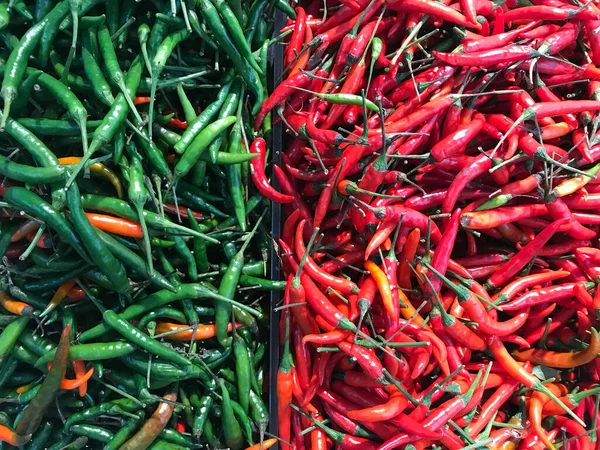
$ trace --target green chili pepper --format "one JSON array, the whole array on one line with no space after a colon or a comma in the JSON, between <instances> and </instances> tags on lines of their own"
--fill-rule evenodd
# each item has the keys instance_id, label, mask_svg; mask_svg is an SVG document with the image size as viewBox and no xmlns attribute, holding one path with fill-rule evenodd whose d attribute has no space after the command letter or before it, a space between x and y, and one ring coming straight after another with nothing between
<instances>
[{"instance_id":1,"label":"green chili pepper","mask_svg":"<svg viewBox=\"0 0 600 450\"><path fill-rule=\"evenodd\" d=\"M192 426L192 435L197 438L201 436L204 430L204 426L207 420L213 404L213 399L211 395L206 395L199 398L197 394L193 394L190 399L194 408L194 418Z\"/></svg>"},{"instance_id":2,"label":"green chili pepper","mask_svg":"<svg viewBox=\"0 0 600 450\"><path fill-rule=\"evenodd\" d=\"M152 83L150 97L148 124L148 135L151 141L153 131L152 126L153 122L154 104L158 79L166 64L167 60L177 45L189 37L190 33L187 29L182 29L171 34L166 37L157 48L152 60L151 72L152 78Z\"/></svg>"},{"instance_id":3,"label":"green chili pepper","mask_svg":"<svg viewBox=\"0 0 600 450\"><path fill-rule=\"evenodd\" d=\"M209 298L233 304L240 309L257 314L253 309L247 306L231 300L215 292L201 283L193 284L182 284L178 286L176 292L165 290L158 291L138 301L123 311L119 316L125 320L129 320L137 317L153 309L184 298ZM110 329L102 323L83 332L79 337L79 342L83 343L90 340L101 336Z\"/></svg>"},{"instance_id":4,"label":"green chili pepper","mask_svg":"<svg viewBox=\"0 0 600 450\"><path fill-rule=\"evenodd\" d=\"M259 156L256 154L243 153L237 154L232 154L224 152L218 152L217 155L215 164L219 165L223 165L240 164L251 160ZM207 153L202 153L199 158L200 162L201 161L211 162L210 157Z\"/></svg>"},{"instance_id":5,"label":"green chili pepper","mask_svg":"<svg viewBox=\"0 0 600 450\"><path fill-rule=\"evenodd\" d=\"M251 390L250 397L250 404L251 416L258 428L260 433L260 442L264 441L263 440L264 433L268 426L269 422L269 416L268 409L262 399L258 394Z\"/></svg>"},{"instance_id":6,"label":"green chili pepper","mask_svg":"<svg viewBox=\"0 0 600 450\"><path fill-rule=\"evenodd\" d=\"M221 295L228 298L234 298L236 288L244 263L244 254L246 249L258 227L256 225L236 255L232 258L226 271L222 277L218 292ZM227 330L232 310L231 304L224 302L218 302L216 309L215 319L217 339L222 346L226 347L231 346L232 338L228 336Z\"/></svg>"},{"instance_id":7,"label":"green chili pepper","mask_svg":"<svg viewBox=\"0 0 600 450\"><path fill-rule=\"evenodd\" d=\"M126 201L108 197L102 197L91 194L85 194L81 197L84 208L97 210L113 214L139 222L139 216L131 206ZM218 243L218 241L204 234L196 232L190 229L174 223L168 219L150 211L144 210L143 214L146 221L151 227L161 229L166 231L170 230L174 230L203 238L210 242Z\"/></svg>"},{"instance_id":8,"label":"green chili pepper","mask_svg":"<svg viewBox=\"0 0 600 450\"><path fill-rule=\"evenodd\" d=\"M131 145L127 145L129 160L129 179L128 196L129 200L134 206L137 212L143 234L143 239L146 256L148 274L151 274L153 270L152 253L148 231L145 219L143 214L144 206L151 197L144 184L144 174L141 159L135 148Z\"/></svg>"},{"instance_id":9,"label":"green chili pepper","mask_svg":"<svg viewBox=\"0 0 600 450\"><path fill-rule=\"evenodd\" d=\"M33 132L40 135L47 136L76 136L80 134L80 128L73 122L66 120L38 119L40 118L22 118L17 119L18 123ZM101 121L91 121L87 123L87 129L90 131L94 131L101 123Z\"/></svg>"},{"instance_id":10,"label":"green chili pepper","mask_svg":"<svg viewBox=\"0 0 600 450\"><path fill-rule=\"evenodd\" d=\"M120 317L117 313L112 310L107 310L103 312L103 318L107 325L135 345L140 347L151 353L173 362L181 366L187 366L192 364L189 360L172 349L151 338L132 325L126 320Z\"/></svg>"},{"instance_id":11,"label":"green chili pepper","mask_svg":"<svg viewBox=\"0 0 600 450\"><path fill-rule=\"evenodd\" d=\"M158 435L161 439L168 443L174 444L186 449L192 449L201 448L205 446L203 445L194 443L191 439L171 428L166 428Z\"/></svg>"},{"instance_id":12,"label":"green chili pepper","mask_svg":"<svg viewBox=\"0 0 600 450\"><path fill-rule=\"evenodd\" d=\"M235 359L235 366L239 401L245 413L248 414L249 408L251 384L251 371L252 363L249 357L245 341L236 332L234 326L233 333L233 347Z\"/></svg>"},{"instance_id":13,"label":"green chili pepper","mask_svg":"<svg viewBox=\"0 0 600 450\"><path fill-rule=\"evenodd\" d=\"M98 230L97 234L101 241L116 258L125 266L129 268L135 273L149 280L158 287L171 290L171 291L175 292L175 287L164 276L154 269L148 268L145 261L139 256L116 240L115 237Z\"/></svg>"},{"instance_id":14,"label":"green chili pepper","mask_svg":"<svg viewBox=\"0 0 600 450\"><path fill-rule=\"evenodd\" d=\"M253 109L253 114L257 113L260 106L263 102L264 93L264 89L254 68L248 65L246 60L245 60L227 32L217 10L209 0L198 0L196 4L200 7L200 12L221 48L229 57L237 71L240 74L255 97L256 103Z\"/></svg>"},{"instance_id":15,"label":"green chili pepper","mask_svg":"<svg viewBox=\"0 0 600 450\"><path fill-rule=\"evenodd\" d=\"M70 211L70 216L79 235L88 251L93 262L97 265L99 269L108 279L119 293L128 293L130 289L129 281L122 265L106 247L98 237L98 233L85 214L81 204L81 196L78 188L76 184L72 184L67 191L67 201Z\"/></svg>"},{"instance_id":16,"label":"green chili pepper","mask_svg":"<svg viewBox=\"0 0 600 450\"><path fill-rule=\"evenodd\" d=\"M186 242L182 237L178 236L172 236L171 238L176 244L175 249L185 260L187 264L188 268L188 275L192 281L198 281L198 273L195 259L193 253L189 249Z\"/></svg>"},{"instance_id":17,"label":"green chili pepper","mask_svg":"<svg viewBox=\"0 0 600 450\"><path fill-rule=\"evenodd\" d=\"M81 241L79 237L75 234L66 220L59 212L34 193L24 188L18 187L11 187L4 193L4 199L9 203L35 217L39 219L58 232L61 238L75 249L86 261L88 258Z\"/></svg>"},{"instance_id":18,"label":"green chili pepper","mask_svg":"<svg viewBox=\"0 0 600 450\"><path fill-rule=\"evenodd\" d=\"M140 405L128 399L121 399L111 402L105 402L77 413L71 414L68 418L63 427L64 431L69 431L74 424L84 421L90 421L90 420L103 415L112 414L126 414L135 416L134 413L140 409Z\"/></svg>"},{"instance_id":19,"label":"green chili pepper","mask_svg":"<svg viewBox=\"0 0 600 450\"><path fill-rule=\"evenodd\" d=\"M239 281L240 286L255 287L259 287L264 290L272 290L279 291L284 290L286 285L285 281L277 280L271 280L255 277L253 276L241 275Z\"/></svg>"},{"instance_id":20,"label":"green chili pepper","mask_svg":"<svg viewBox=\"0 0 600 450\"><path fill-rule=\"evenodd\" d=\"M0 368L4 366L8 359L11 351L20 335L22 333L30 319L30 317L25 317L23 316L6 326L0 335Z\"/></svg>"},{"instance_id":21,"label":"green chili pepper","mask_svg":"<svg viewBox=\"0 0 600 450\"><path fill-rule=\"evenodd\" d=\"M130 419L124 423L114 435L112 439L104 445L104 450L116 450L120 448L133 434L139 427L142 422L143 418L143 413L139 412L137 418Z\"/></svg>"},{"instance_id":22,"label":"green chili pepper","mask_svg":"<svg viewBox=\"0 0 600 450\"><path fill-rule=\"evenodd\" d=\"M12 379L15 372L17 368L19 361L13 356L9 354L5 361L0 369L0 387L3 387L8 381Z\"/></svg>"},{"instance_id":23,"label":"green chili pepper","mask_svg":"<svg viewBox=\"0 0 600 450\"><path fill-rule=\"evenodd\" d=\"M103 442L108 442L115 436L112 432L105 428L99 426L87 424L76 424L70 427L71 432L78 435L85 436L93 440Z\"/></svg>"},{"instance_id":24,"label":"green chili pepper","mask_svg":"<svg viewBox=\"0 0 600 450\"><path fill-rule=\"evenodd\" d=\"M139 2L135 0L124 0L121 5L119 13L119 24L121 27L125 26L128 22L134 18L137 8ZM123 46L127 39L127 33L123 33L119 35L117 41L119 46Z\"/></svg>"},{"instance_id":25,"label":"green chili pepper","mask_svg":"<svg viewBox=\"0 0 600 450\"><path fill-rule=\"evenodd\" d=\"M170 307L163 307L154 310L143 316L140 320L138 324L139 328L145 327L148 323L152 321L156 321L157 319L166 318L177 321L181 323L185 323L187 319L185 315L180 311L174 308Z\"/></svg>"},{"instance_id":26,"label":"green chili pepper","mask_svg":"<svg viewBox=\"0 0 600 450\"><path fill-rule=\"evenodd\" d=\"M33 436L30 442L28 443L27 450L42 450L47 448L47 443L50 438L53 431L55 427L51 422L45 422L37 432Z\"/></svg>"},{"instance_id":27,"label":"green chili pepper","mask_svg":"<svg viewBox=\"0 0 600 450\"><path fill-rule=\"evenodd\" d=\"M235 415L239 422L242 428L242 430L246 439L251 445L253 444L252 431L252 422L248 414L240 404L232 400L231 401L231 406Z\"/></svg>"},{"instance_id":28,"label":"green chili pepper","mask_svg":"<svg viewBox=\"0 0 600 450\"><path fill-rule=\"evenodd\" d=\"M206 107L194 122L186 124L189 125L178 141L173 145L175 150L179 154L184 153L188 147L205 127L214 120L217 116L227 98L232 85L232 81L226 81L220 90L215 101Z\"/></svg>"},{"instance_id":29,"label":"green chili pepper","mask_svg":"<svg viewBox=\"0 0 600 450\"><path fill-rule=\"evenodd\" d=\"M182 83L177 86L177 92L180 103L185 117L186 123L190 124L194 122L197 118L195 110L192 104L186 94Z\"/></svg>"},{"instance_id":30,"label":"green chili pepper","mask_svg":"<svg viewBox=\"0 0 600 450\"><path fill-rule=\"evenodd\" d=\"M11 350L11 355L18 359L19 361L24 362L30 365L33 365L39 356L21 344L17 342Z\"/></svg>"},{"instance_id":31,"label":"green chili pepper","mask_svg":"<svg viewBox=\"0 0 600 450\"><path fill-rule=\"evenodd\" d=\"M98 99L109 106L113 103L115 99L112 93L110 86L106 80L97 62L96 57L93 53L92 46L92 38L96 37L92 30L83 33L82 42L82 59L85 73L87 78L91 81L94 92Z\"/></svg>"},{"instance_id":32,"label":"green chili pepper","mask_svg":"<svg viewBox=\"0 0 600 450\"><path fill-rule=\"evenodd\" d=\"M12 117L18 117L29 101L33 90L37 83L38 78L43 72L39 70L35 70L30 71L26 71L27 78L21 83L18 89L17 94L15 98L11 107L11 113L10 113Z\"/></svg>"},{"instance_id":33,"label":"green chili pepper","mask_svg":"<svg viewBox=\"0 0 600 450\"><path fill-rule=\"evenodd\" d=\"M248 19L247 23L245 27L247 29L245 37L248 42L252 42L255 31L259 23L264 20L263 15L267 5L267 0L255 0L252 5L248 13Z\"/></svg>"},{"instance_id":34,"label":"green chili pepper","mask_svg":"<svg viewBox=\"0 0 600 450\"><path fill-rule=\"evenodd\" d=\"M214 430L211 420L207 419L204 424L203 432L203 436L205 436L210 446L214 448L220 448L224 445L219 441L221 440L215 435Z\"/></svg>"},{"instance_id":35,"label":"green chili pepper","mask_svg":"<svg viewBox=\"0 0 600 450\"><path fill-rule=\"evenodd\" d=\"M198 271L202 273L209 270L208 256L207 251L206 242L198 237L194 237L193 246L194 249L193 253ZM190 226L194 231L200 231L200 226L198 222L190 209L187 209Z\"/></svg>"},{"instance_id":36,"label":"green chili pepper","mask_svg":"<svg viewBox=\"0 0 600 450\"><path fill-rule=\"evenodd\" d=\"M11 105L16 96L27 67L28 59L31 55L40 41L45 30L47 30L50 22L50 14L40 22L29 29L22 37L17 47L13 49L6 63L4 73L0 95L4 101L4 110L2 118L0 122L0 129L4 129L10 113ZM62 10L62 6L66 8L65 15L68 11L68 5L63 1L56 6L53 10Z\"/></svg>"},{"instance_id":37,"label":"green chili pepper","mask_svg":"<svg viewBox=\"0 0 600 450\"><path fill-rule=\"evenodd\" d=\"M199 159L203 152L219 134L225 130L234 123L238 119L234 116L229 116L214 122L201 131L198 135L185 151L181 158L176 164L174 172L174 182L186 175L189 172Z\"/></svg>"},{"instance_id":38,"label":"green chili pepper","mask_svg":"<svg viewBox=\"0 0 600 450\"><path fill-rule=\"evenodd\" d=\"M32 332L29 330L24 330L19 337L19 341L23 343L27 348L40 356L52 351L56 349L56 344L52 341ZM51 358L48 359L49 362L53 359L54 353Z\"/></svg>"},{"instance_id":39,"label":"green chili pepper","mask_svg":"<svg viewBox=\"0 0 600 450\"><path fill-rule=\"evenodd\" d=\"M36 0L35 3L34 13L35 11L34 19L36 23L41 21L51 10L54 4L53 0Z\"/></svg>"},{"instance_id":40,"label":"green chili pepper","mask_svg":"<svg viewBox=\"0 0 600 450\"><path fill-rule=\"evenodd\" d=\"M275 3L275 7L279 10L286 14L290 19L296 19L296 12L292 6L286 1L288 0L276 0Z\"/></svg>"},{"instance_id":41,"label":"green chili pepper","mask_svg":"<svg viewBox=\"0 0 600 450\"><path fill-rule=\"evenodd\" d=\"M116 342L109 342L85 344L80 344L71 346L69 351L68 360L102 361L109 359L121 357L133 353L136 349L133 345L127 342L118 341ZM56 350L48 350L48 353L43 353L35 363L35 367L43 367L54 358Z\"/></svg>"},{"instance_id":42,"label":"green chili pepper","mask_svg":"<svg viewBox=\"0 0 600 450\"><path fill-rule=\"evenodd\" d=\"M245 232L247 228L246 221L245 196L245 189L243 184L240 164L232 164L227 167L226 170L228 180L229 190L232 200L236 217L238 221L241 231ZM241 123L237 122L233 128L230 136L228 153L234 155L241 154Z\"/></svg>"},{"instance_id":43,"label":"green chili pepper","mask_svg":"<svg viewBox=\"0 0 600 450\"><path fill-rule=\"evenodd\" d=\"M44 167L32 167L28 165L20 164L12 161L5 157L0 155L0 174L1 174L10 179L30 184L41 184L52 183L64 179L64 168L60 166Z\"/></svg>"},{"instance_id":44,"label":"green chili pepper","mask_svg":"<svg viewBox=\"0 0 600 450\"><path fill-rule=\"evenodd\" d=\"M223 382L224 381L220 381L223 411L223 416L222 416L225 441L226 446L234 450L240 450L244 447L241 427L234 414L231 403L230 395Z\"/></svg>"},{"instance_id":45,"label":"green chili pepper","mask_svg":"<svg viewBox=\"0 0 600 450\"><path fill-rule=\"evenodd\" d=\"M45 450L61 450L71 446L71 442L73 435L69 433L70 434L63 435L55 444ZM86 444L87 442L87 438L85 437L80 437L76 439L80 439L85 440Z\"/></svg>"},{"instance_id":46,"label":"green chili pepper","mask_svg":"<svg viewBox=\"0 0 600 450\"><path fill-rule=\"evenodd\" d=\"M143 64L139 55L133 62L129 69L124 85L127 96L122 92L118 94L109 111L96 131L87 151L80 163L78 163L67 182L67 188L75 180L81 169L88 161L91 156L100 148L112 140L123 124L129 111L129 103L134 95L140 83Z\"/></svg>"}]
</instances>

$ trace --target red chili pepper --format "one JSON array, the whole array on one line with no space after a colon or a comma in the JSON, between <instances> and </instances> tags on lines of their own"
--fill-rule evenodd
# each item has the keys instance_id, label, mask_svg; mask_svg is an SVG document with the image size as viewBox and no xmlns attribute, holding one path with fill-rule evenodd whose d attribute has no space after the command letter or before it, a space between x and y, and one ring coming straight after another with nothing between
<instances>
[{"instance_id":1,"label":"red chili pepper","mask_svg":"<svg viewBox=\"0 0 600 450\"><path fill-rule=\"evenodd\" d=\"M264 103L262 104L260 109L255 118L254 125L254 130L258 131L264 119L271 110L277 105L296 92L297 88L306 88L311 81L309 74L301 72L290 77L280 84L277 87Z\"/></svg>"},{"instance_id":2,"label":"red chili pepper","mask_svg":"<svg viewBox=\"0 0 600 450\"><path fill-rule=\"evenodd\" d=\"M169 120L168 125L175 128L184 130L187 129L187 122L179 120L179 119L174 117Z\"/></svg>"},{"instance_id":3,"label":"red chili pepper","mask_svg":"<svg viewBox=\"0 0 600 450\"><path fill-rule=\"evenodd\" d=\"M462 126L446 136L431 148L431 153L437 161L441 161L446 158L451 157L463 152L467 145L482 129L484 122L484 117L481 115L468 124Z\"/></svg>"},{"instance_id":4,"label":"red chili pepper","mask_svg":"<svg viewBox=\"0 0 600 450\"><path fill-rule=\"evenodd\" d=\"M403 11L412 11L427 14L431 14L445 21L459 25L472 28L480 29L481 25L476 21L474 22L468 19L464 15L442 3L438 3L433 1L421 0L396 0L389 3L388 7L394 10Z\"/></svg>"},{"instance_id":5,"label":"red chili pepper","mask_svg":"<svg viewBox=\"0 0 600 450\"><path fill-rule=\"evenodd\" d=\"M359 421L367 421L374 422L385 421L396 417L405 409L408 404L408 400L404 396L397 388L391 388L392 392L389 400L385 403L378 406L357 410L349 411L348 416L352 419Z\"/></svg>"},{"instance_id":6,"label":"red chili pepper","mask_svg":"<svg viewBox=\"0 0 600 450\"><path fill-rule=\"evenodd\" d=\"M340 349L349 356L355 358L360 366L374 379L380 382L384 380L383 367L381 363L373 351L357 345L342 341L337 344Z\"/></svg>"},{"instance_id":7,"label":"red chili pepper","mask_svg":"<svg viewBox=\"0 0 600 450\"><path fill-rule=\"evenodd\" d=\"M559 229L564 224L569 220L565 218L557 220L541 232L512 258L490 277L486 283L486 287L493 289L499 287L516 274L532 260Z\"/></svg>"},{"instance_id":8,"label":"red chili pepper","mask_svg":"<svg viewBox=\"0 0 600 450\"><path fill-rule=\"evenodd\" d=\"M338 277L323 271L314 261L311 257L307 255L305 268L309 275L316 281L325 286L338 290L343 293L352 293L357 294L359 290L356 284L344 278ZM300 260L305 256L306 250L303 237L306 220L302 219L297 226L295 237L295 250Z\"/></svg>"},{"instance_id":9,"label":"red chili pepper","mask_svg":"<svg viewBox=\"0 0 600 450\"><path fill-rule=\"evenodd\" d=\"M291 204L295 209L299 210L302 218L310 220L311 215L309 210L302 198L291 183L286 175L281 168L277 166L273 166L273 172L279 183L283 192L287 195L292 196L294 200Z\"/></svg>"},{"instance_id":10,"label":"red chili pepper","mask_svg":"<svg viewBox=\"0 0 600 450\"><path fill-rule=\"evenodd\" d=\"M284 65L288 67L300 52L305 36L305 29L307 26L306 21L307 19L305 10L299 6L296 9L297 16L294 24L294 28L287 47L284 58Z\"/></svg>"},{"instance_id":11,"label":"red chili pepper","mask_svg":"<svg viewBox=\"0 0 600 450\"><path fill-rule=\"evenodd\" d=\"M513 63L530 59L538 54L537 50L527 46L521 45L515 45L508 47L469 53L446 53L437 51L433 51L433 55L438 59L448 64L455 66L465 66L488 67L496 64L507 63Z\"/></svg>"},{"instance_id":12,"label":"red chili pepper","mask_svg":"<svg viewBox=\"0 0 600 450\"><path fill-rule=\"evenodd\" d=\"M533 29L542 22L534 21L526 25L507 32L495 33L491 36L475 40L470 40L461 44L465 53L470 53L496 49L507 45L513 42L518 37L522 37L523 34Z\"/></svg>"},{"instance_id":13,"label":"red chili pepper","mask_svg":"<svg viewBox=\"0 0 600 450\"><path fill-rule=\"evenodd\" d=\"M527 6L510 10L504 14L504 21L509 22L520 20L539 20L556 21L567 20L574 18L581 20L599 20L600 16L588 8L579 8L566 4L561 4L561 7L546 6L542 5L531 6Z\"/></svg>"},{"instance_id":14,"label":"red chili pepper","mask_svg":"<svg viewBox=\"0 0 600 450\"><path fill-rule=\"evenodd\" d=\"M279 203L290 203L294 201L294 197L280 193L273 188L266 177L265 170L266 142L263 138L257 138L252 143L249 150L250 154L258 154L260 157L252 159L250 164L252 180L259 192L270 200Z\"/></svg>"},{"instance_id":15,"label":"red chili pepper","mask_svg":"<svg viewBox=\"0 0 600 450\"><path fill-rule=\"evenodd\" d=\"M507 311L516 310L544 303L553 301L557 302L571 298L574 294L574 290L577 283L567 283L565 284L552 286L547 288L541 288L532 290L519 297L516 299L502 305L502 309ZM586 283L586 287L592 285Z\"/></svg>"}]
</instances>

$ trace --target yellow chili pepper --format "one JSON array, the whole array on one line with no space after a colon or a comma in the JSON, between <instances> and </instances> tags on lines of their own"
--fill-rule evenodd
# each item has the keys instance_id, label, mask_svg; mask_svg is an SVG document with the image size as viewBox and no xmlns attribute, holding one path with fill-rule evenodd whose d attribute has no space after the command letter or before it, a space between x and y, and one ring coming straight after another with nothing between
<instances>
[{"instance_id":1,"label":"yellow chili pepper","mask_svg":"<svg viewBox=\"0 0 600 450\"><path fill-rule=\"evenodd\" d=\"M382 299L382 302L388 314L393 321L398 321L398 311L394 304L391 287L384 271L381 270L374 262L369 260L365 262L365 267L371 274L375 281Z\"/></svg>"},{"instance_id":2,"label":"yellow chili pepper","mask_svg":"<svg viewBox=\"0 0 600 450\"><path fill-rule=\"evenodd\" d=\"M117 192L117 196L121 199L123 196L123 191L121 182L118 176L110 168L99 162L97 162L90 165L90 171L106 178L113 186ZM70 156L72 157L67 157L59 158L59 163L63 165L74 165L79 163L82 158L80 157Z\"/></svg>"}]
</instances>

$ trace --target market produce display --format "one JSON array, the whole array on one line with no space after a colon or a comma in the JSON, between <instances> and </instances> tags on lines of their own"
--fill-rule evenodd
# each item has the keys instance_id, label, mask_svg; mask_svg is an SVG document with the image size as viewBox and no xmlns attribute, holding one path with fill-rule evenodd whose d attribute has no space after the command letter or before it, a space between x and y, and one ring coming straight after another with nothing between
<instances>
[{"instance_id":1,"label":"market produce display","mask_svg":"<svg viewBox=\"0 0 600 450\"><path fill-rule=\"evenodd\" d=\"M273 169L283 195L289 196L279 247L287 284L281 311L281 356L277 379L279 437L294 449L514 449L598 449L600 370L598 325L600 306L598 233L600 222L600 148L598 134L600 103L600 9L596 3L562 0L501 1L475 0L350 0L324 3L318 0L299 2L281 32L287 33L283 79L257 113L253 128L258 131L268 113L276 113L288 134L281 166Z\"/></svg>"},{"instance_id":2,"label":"market produce display","mask_svg":"<svg viewBox=\"0 0 600 450\"><path fill-rule=\"evenodd\" d=\"M271 45L273 5L265 0L250 2L215 0L182 1L88 0L13 1L0 3L1 90L0 223L0 447L35 449L118 449L269 448L277 441L264 435L270 418L267 408L269 291L284 289L285 282L269 280L268 259L271 247L269 188L265 167L271 134L269 117L257 132L251 126L267 92L267 53Z\"/></svg>"}]
</instances>

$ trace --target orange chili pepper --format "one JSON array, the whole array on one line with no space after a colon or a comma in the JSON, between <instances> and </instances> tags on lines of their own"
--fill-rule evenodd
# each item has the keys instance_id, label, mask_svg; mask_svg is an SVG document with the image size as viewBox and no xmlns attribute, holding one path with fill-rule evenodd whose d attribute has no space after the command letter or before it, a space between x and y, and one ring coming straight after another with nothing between
<instances>
[{"instance_id":1,"label":"orange chili pepper","mask_svg":"<svg viewBox=\"0 0 600 450\"><path fill-rule=\"evenodd\" d=\"M542 140L546 140L558 138L570 133L574 129L570 125L565 122L560 122L552 124L542 127L541 130L542 134L541 135Z\"/></svg>"},{"instance_id":2,"label":"orange chili pepper","mask_svg":"<svg viewBox=\"0 0 600 450\"><path fill-rule=\"evenodd\" d=\"M24 445L30 440L32 435L28 434L23 436L18 434L14 431L7 427L0 424L0 442L5 442L13 446L19 447Z\"/></svg>"},{"instance_id":3,"label":"orange chili pepper","mask_svg":"<svg viewBox=\"0 0 600 450\"><path fill-rule=\"evenodd\" d=\"M27 385L20 386L15 389L15 392L20 395L30 390L32 386L31 384L27 384Z\"/></svg>"},{"instance_id":4,"label":"orange chili pepper","mask_svg":"<svg viewBox=\"0 0 600 450\"><path fill-rule=\"evenodd\" d=\"M143 233L141 225L139 223L126 219L102 214L86 212L85 214L93 225L100 230L119 235L128 237L139 238L143 238Z\"/></svg>"},{"instance_id":5,"label":"orange chili pepper","mask_svg":"<svg viewBox=\"0 0 600 450\"><path fill-rule=\"evenodd\" d=\"M554 446L550 440L546 431L542 426L542 415L544 400L544 395L538 392L534 392L529 402L528 417L533 430L548 449L555 450Z\"/></svg>"},{"instance_id":6,"label":"orange chili pepper","mask_svg":"<svg viewBox=\"0 0 600 450\"><path fill-rule=\"evenodd\" d=\"M587 364L595 359L600 350L600 336L596 330L592 328L591 331L592 335L588 346L585 350L577 352L558 352L536 348L513 352L514 358L520 361L529 361L535 364L558 368L572 368Z\"/></svg>"},{"instance_id":7,"label":"orange chili pepper","mask_svg":"<svg viewBox=\"0 0 600 450\"><path fill-rule=\"evenodd\" d=\"M398 280L399 287L406 289L411 289L412 285L410 279L411 271L409 266L412 262L416 254L421 235L420 229L416 228L409 234L399 259Z\"/></svg>"},{"instance_id":8,"label":"orange chili pepper","mask_svg":"<svg viewBox=\"0 0 600 450\"><path fill-rule=\"evenodd\" d=\"M399 297L400 303L400 314L407 320L412 320L417 326L426 328L430 330L429 324L426 324L424 319L418 312L414 307L408 298L402 290L398 290Z\"/></svg>"},{"instance_id":9,"label":"orange chili pepper","mask_svg":"<svg viewBox=\"0 0 600 450\"><path fill-rule=\"evenodd\" d=\"M40 238L36 243L36 246L40 248L46 248L44 249L52 248L52 244L48 233L43 233ZM28 234L27 233L27 238L31 243L34 240L36 235L37 231L33 231Z\"/></svg>"},{"instance_id":10,"label":"orange chili pepper","mask_svg":"<svg viewBox=\"0 0 600 450\"><path fill-rule=\"evenodd\" d=\"M134 105L138 105L143 104L150 103L151 99L150 97L146 96L136 96L133 101L134 103Z\"/></svg>"},{"instance_id":11,"label":"orange chili pepper","mask_svg":"<svg viewBox=\"0 0 600 450\"><path fill-rule=\"evenodd\" d=\"M286 321L284 347L277 373L277 400L278 428L278 436L285 442L290 442L291 438L291 425L292 411L290 404L293 399L293 373L292 375L293 362L290 350L290 320L289 313L286 313Z\"/></svg>"},{"instance_id":12,"label":"orange chili pepper","mask_svg":"<svg viewBox=\"0 0 600 450\"><path fill-rule=\"evenodd\" d=\"M60 389L67 390L72 390L80 387L90 379L94 372L94 368L92 367L81 377L72 380L70 379L63 378L60 385Z\"/></svg>"},{"instance_id":13,"label":"orange chili pepper","mask_svg":"<svg viewBox=\"0 0 600 450\"><path fill-rule=\"evenodd\" d=\"M388 314L393 321L397 321L399 319L393 300L392 291L386 275L374 262L369 260L365 262L365 267L371 274L376 283L382 299L382 302Z\"/></svg>"},{"instance_id":14,"label":"orange chili pepper","mask_svg":"<svg viewBox=\"0 0 600 450\"><path fill-rule=\"evenodd\" d=\"M84 361L80 360L73 360L72 365L76 378L78 379L82 378L86 376L85 365ZM78 387L80 397L84 397L87 392L87 381L83 383Z\"/></svg>"},{"instance_id":15,"label":"orange chili pepper","mask_svg":"<svg viewBox=\"0 0 600 450\"><path fill-rule=\"evenodd\" d=\"M61 285L59 287L46 307L39 316L44 317L58 306L67 295L74 286L76 282L75 278L67 281Z\"/></svg>"},{"instance_id":16,"label":"orange chili pepper","mask_svg":"<svg viewBox=\"0 0 600 450\"><path fill-rule=\"evenodd\" d=\"M33 316L33 307L26 303L12 299L6 291L0 291L0 305L5 309L12 314L23 316Z\"/></svg>"},{"instance_id":17,"label":"orange chili pepper","mask_svg":"<svg viewBox=\"0 0 600 450\"><path fill-rule=\"evenodd\" d=\"M258 443L248 447L244 450L257 450L264 449L264 450L268 449L277 443L277 439L276 438L272 438L266 440L261 443Z\"/></svg>"},{"instance_id":18,"label":"orange chili pepper","mask_svg":"<svg viewBox=\"0 0 600 450\"><path fill-rule=\"evenodd\" d=\"M194 329L190 329L190 326L186 324L180 324L164 322L157 322L156 329L156 334L161 334L179 330L183 330L176 333L165 335L164 338L171 341L189 341L193 339L195 341L208 339L216 336L216 326L213 324L199 325ZM233 328L231 323L229 323L227 331L230 332ZM236 323L236 328L240 328L243 324Z\"/></svg>"}]
</instances>

